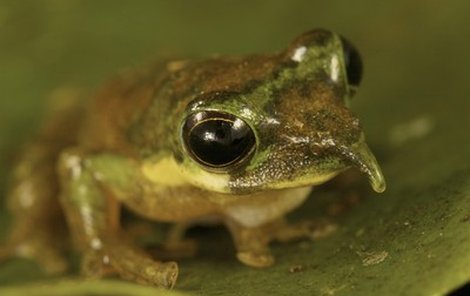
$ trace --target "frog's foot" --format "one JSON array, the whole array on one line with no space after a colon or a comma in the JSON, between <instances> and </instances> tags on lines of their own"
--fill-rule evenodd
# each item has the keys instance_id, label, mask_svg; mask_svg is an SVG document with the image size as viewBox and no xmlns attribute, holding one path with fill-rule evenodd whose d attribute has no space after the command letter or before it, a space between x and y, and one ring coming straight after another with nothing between
<instances>
[{"instance_id":1,"label":"frog's foot","mask_svg":"<svg viewBox=\"0 0 470 296\"><path fill-rule=\"evenodd\" d=\"M3 261L13 257L20 257L30 259L38 263L45 272L49 274L59 274L65 272L68 268L68 263L63 253L63 241L50 233L36 230L35 234L29 232L29 235L16 235L17 233L13 232L11 236L4 245L0 246L0 261Z\"/></svg>"},{"instance_id":2,"label":"frog's foot","mask_svg":"<svg viewBox=\"0 0 470 296\"><path fill-rule=\"evenodd\" d=\"M334 233L337 229L337 225L327 220L307 220L296 223L291 224L287 223L284 219L280 219L265 226L265 231L271 233L271 239L281 242L288 242L300 240L304 239L308 239L315 240L325 238L329 236Z\"/></svg>"},{"instance_id":3,"label":"frog's foot","mask_svg":"<svg viewBox=\"0 0 470 296\"><path fill-rule=\"evenodd\" d=\"M234 221L228 221L227 225L234 239L237 252L237 259L248 266L257 267L267 267L272 265L275 261L269 250L269 243L273 241L288 242L304 239L319 239L330 235L337 229L336 225L330 222L321 220L317 221L305 221L294 224L289 224L283 219L279 219L257 227L245 227Z\"/></svg>"},{"instance_id":4,"label":"frog's foot","mask_svg":"<svg viewBox=\"0 0 470 296\"><path fill-rule=\"evenodd\" d=\"M88 250L84 255L82 261L82 274L89 278L100 278L112 274L117 274L124 279L147 285L152 285L165 288L172 288L176 281L178 274L178 265L174 262L160 262L152 260L148 255L126 244L117 242L113 244L110 243L103 246L98 250Z\"/></svg>"},{"instance_id":5,"label":"frog's foot","mask_svg":"<svg viewBox=\"0 0 470 296\"><path fill-rule=\"evenodd\" d=\"M237 256L238 260L248 266L260 268L268 267L274 264L275 260L270 251L268 246L270 239L268 233L264 231L263 227L245 227L233 221L229 221L227 225L233 237L237 251Z\"/></svg>"},{"instance_id":6,"label":"frog's foot","mask_svg":"<svg viewBox=\"0 0 470 296\"><path fill-rule=\"evenodd\" d=\"M238 251L237 254L237 258L238 260L246 265L253 267L259 268L263 268L271 266L274 264L275 260L268 248L260 250L253 250Z\"/></svg>"}]
</instances>

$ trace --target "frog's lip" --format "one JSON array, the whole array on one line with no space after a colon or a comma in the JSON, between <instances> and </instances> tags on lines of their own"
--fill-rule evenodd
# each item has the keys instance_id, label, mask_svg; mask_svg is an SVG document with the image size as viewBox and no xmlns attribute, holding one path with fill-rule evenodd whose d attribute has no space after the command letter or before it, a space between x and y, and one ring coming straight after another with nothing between
<instances>
[{"instance_id":1,"label":"frog's lip","mask_svg":"<svg viewBox=\"0 0 470 296\"><path fill-rule=\"evenodd\" d=\"M344 146L340 148L341 153L345 159L349 162L355 167L368 176L369 182L374 191L381 193L385 191L386 187L386 183L380 167L378 164L376 159L365 142L362 140L349 147Z\"/></svg>"}]
</instances>

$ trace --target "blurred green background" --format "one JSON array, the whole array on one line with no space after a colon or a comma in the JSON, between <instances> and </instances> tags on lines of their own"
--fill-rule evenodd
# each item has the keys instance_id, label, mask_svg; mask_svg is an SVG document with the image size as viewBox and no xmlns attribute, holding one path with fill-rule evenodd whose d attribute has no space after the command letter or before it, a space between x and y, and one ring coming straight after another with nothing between
<instances>
[{"instance_id":1,"label":"blurred green background","mask_svg":"<svg viewBox=\"0 0 470 296\"><path fill-rule=\"evenodd\" d=\"M228 54L262 53L282 50L291 39L304 31L318 27L327 28L345 35L360 49L365 63L365 77L359 93L353 103L353 109L361 119L371 146L382 165L389 187L385 194L378 196L370 192L355 206L341 215L331 217L340 229L331 237L318 242L273 246L279 264L267 270L253 270L236 263L228 234L218 230L196 235L196 239L203 241L201 256L181 262L181 274L177 289L192 295L286 295L294 293L298 295L443 295L470 281L470 82L470 17L470 2L461 0L357 1L312 1L302 0L280 1L170 1L0 0L0 193L4 195L9 162L17 148L33 134L45 109L46 99L53 90L65 86L93 88L122 67L136 67L161 56L202 56L215 53ZM23 260L12 260L0 266L0 285L16 287L0 289L1 294L21 295L26 292L17 286L25 282L48 281L33 263ZM328 215L328 208L342 196L329 188L316 194L293 218ZM123 295L152 295L154 290L131 285L119 291ZM72 284L58 284L58 295L72 295L72 291L83 292ZM302 272L289 273L290 266L303 265ZM1 231L5 232L7 223L6 214L2 212ZM106 287L97 287L95 295L106 295ZM27 294L42 293L33 286Z\"/></svg>"}]
</instances>

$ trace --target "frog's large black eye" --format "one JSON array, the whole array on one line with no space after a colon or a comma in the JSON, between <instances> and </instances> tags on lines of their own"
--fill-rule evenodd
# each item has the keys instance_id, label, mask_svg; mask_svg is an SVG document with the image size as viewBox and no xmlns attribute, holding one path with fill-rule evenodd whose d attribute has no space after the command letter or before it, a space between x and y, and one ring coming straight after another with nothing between
<instances>
[{"instance_id":1,"label":"frog's large black eye","mask_svg":"<svg viewBox=\"0 0 470 296\"><path fill-rule=\"evenodd\" d=\"M187 150L195 160L201 164L211 168L225 168L240 163L248 157L254 150L256 140L252 129L242 120L232 115L225 113L211 111L195 113L188 117L183 127L183 137Z\"/></svg>"},{"instance_id":2,"label":"frog's large black eye","mask_svg":"<svg viewBox=\"0 0 470 296\"><path fill-rule=\"evenodd\" d=\"M357 87L360 83L362 78L363 66L362 60L360 55L356 48L345 38L341 36L341 39L347 76L348 82L351 86Z\"/></svg>"}]
</instances>

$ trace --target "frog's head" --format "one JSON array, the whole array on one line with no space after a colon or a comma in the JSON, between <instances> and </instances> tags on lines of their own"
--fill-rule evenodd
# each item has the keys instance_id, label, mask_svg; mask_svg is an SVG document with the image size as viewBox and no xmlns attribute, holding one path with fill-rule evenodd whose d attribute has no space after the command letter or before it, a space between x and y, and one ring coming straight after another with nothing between
<instances>
[{"instance_id":1,"label":"frog's head","mask_svg":"<svg viewBox=\"0 0 470 296\"><path fill-rule=\"evenodd\" d=\"M325 182L349 167L355 167L366 174L374 190L381 193L385 188L384 179L375 158L367 146L358 120L346 106L355 92L361 78L362 65L359 55L352 45L340 36L324 30L315 30L300 36L283 52L272 57L277 65L260 81L250 81L242 92L227 90L205 93L193 100L187 107L180 126L180 144L185 157L179 162L179 166L190 182L199 187L218 192L241 194L273 189L278 189L314 185Z\"/></svg>"}]
</instances>

